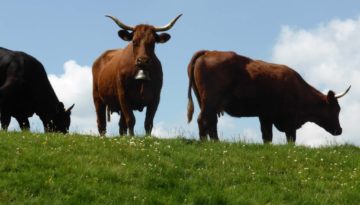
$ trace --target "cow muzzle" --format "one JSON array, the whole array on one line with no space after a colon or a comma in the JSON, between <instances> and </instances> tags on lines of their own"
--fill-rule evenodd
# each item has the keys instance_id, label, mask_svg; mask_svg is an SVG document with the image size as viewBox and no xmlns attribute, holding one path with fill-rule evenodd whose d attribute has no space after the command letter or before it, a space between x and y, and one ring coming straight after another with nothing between
<instances>
[{"instance_id":1,"label":"cow muzzle","mask_svg":"<svg viewBox=\"0 0 360 205\"><path fill-rule=\"evenodd\" d=\"M335 136L337 136L342 134L342 128L337 128L339 129L336 129L331 133Z\"/></svg>"},{"instance_id":2,"label":"cow muzzle","mask_svg":"<svg viewBox=\"0 0 360 205\"><path fill-rule=\"evenodd\" d=\"M136 59L136 66L140 68L142 68L147 67L150 63L150 58L146 57L140 57Z\"/></svg>"},{"instance_id":3,"label":"cow muzzle","mask_svg":"<svg viewBox=\"0 0 360 205\"><path fill-rule=\"evenodd\" d=\"M143 69L140 69L135 76L135 79L138 80L149 80L147 81L151 80L150 76L148 71L144 71Z\"/></svg>"}]
</instances>

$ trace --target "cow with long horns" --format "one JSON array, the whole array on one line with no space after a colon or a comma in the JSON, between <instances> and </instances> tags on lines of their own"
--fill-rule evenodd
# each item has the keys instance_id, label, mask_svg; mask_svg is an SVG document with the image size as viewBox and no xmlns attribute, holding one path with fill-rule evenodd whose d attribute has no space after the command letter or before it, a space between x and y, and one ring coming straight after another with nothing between
<instances>
[{"instance_id":1,"label":"cow with long horns","mask_svg":"<svg viewBox=\"0 0 360 205\"><path fill-rule=\"evenodd\" d=\"M146 106L145 128L146 134L150 135L152 130L154 117L158 107L163 80L162 66L154 51L155 47L155 43L165 43L170 39L170 35L166 33L157 33L166 31L172 28L181 15L179 15L168 24L162 27L156 27L149 25L142 24L135 26L130 26L125 24L113 16L108 16L122 29L118 31L119 37L125 41L131 41L124 49L109 50L104 52L94 63L92 68L93 78L93 96L97 117L97 124L100 135L106 134L106 109L109 113L116 112L120 113L119 130L120 135L125 135L129 131L130 136L134 134L135 117L133 113L134 110L142 111Z\"/></svg>"},{"instance_id":2,"label":"cow with long horns","mask_svg":"<svg viewBox=\"0 0 360 205\"><path fill-rule=\"evenodd\" d=\"M238 55L233 52L205 51L200 51L195 53L188 66L189 85L188 90L188 121L191 122L194 109L191 92L192 88L199 102L200 112L198 119L199 133L201 140L206 140L208 135L212 140L218 140L217 129L217 120L218 116L225 112L234 117L248 117L255 116L259 117L263 141L268 142L272 142L272 128L273 124L279 131L285 132L288 142L295 142L296 138L296 130L309 121L315 123L333 135L339 135L343 132L339 122L339 117L340 107L337 101L349 91L350 87L343 93L336 95L333 91L329 91L326 96L308 84L298 73L287 66L269 63Z\"/></svg>"}]
</instances>

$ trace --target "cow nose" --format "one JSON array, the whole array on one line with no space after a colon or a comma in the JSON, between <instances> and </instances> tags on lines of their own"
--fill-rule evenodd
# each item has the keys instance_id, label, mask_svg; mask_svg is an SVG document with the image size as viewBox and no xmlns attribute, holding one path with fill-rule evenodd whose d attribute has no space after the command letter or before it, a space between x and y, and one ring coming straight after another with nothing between
<instances>
[{"instance_id":1,"label":"cow nose","mask_svg":"<svg viewBox=\"0 0 360 205\"><path fill-rule=\"evenodd\" d=\"M342 134L342 128L338 128L340 129L335 130L334 135L337 136Z\"/></svg>"},{"instance_id":2,"label":"cow nose","mask_svg":"<svg viewBox=\"0 0 360 205\"><path fill-rule=\"evenodd\" d=\"M150 61L150 59L146 57L139 57L138 59L137 57L136 64L141 66L142 65L148 65Z\"/></svg>"}]
</instances>

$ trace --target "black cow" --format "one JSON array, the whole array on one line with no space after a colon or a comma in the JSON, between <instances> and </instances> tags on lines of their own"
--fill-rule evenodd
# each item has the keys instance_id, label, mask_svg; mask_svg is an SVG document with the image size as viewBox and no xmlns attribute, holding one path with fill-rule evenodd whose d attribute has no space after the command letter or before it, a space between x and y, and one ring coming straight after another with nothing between
<instances>
[{"instance_id":1,"label":"black cow","mask_svg":"<svg viewBox=\"0 0 360 205\"><path fill-rule=\"evenodd\" d=\"M4 48L0 48L0 118L2 129L7 130L11 117L14 117L18 122L21 129L29 129L30 127L28 119L30 117L35 113L39 116L43 123L45 132L60 132L67 133L70 125L70 116L73 105L68 109L66 111L63 103L59 101L47 77L47 75L43 66L37 59L23 52L9 50Z\"/></svg>"}]
</instances>

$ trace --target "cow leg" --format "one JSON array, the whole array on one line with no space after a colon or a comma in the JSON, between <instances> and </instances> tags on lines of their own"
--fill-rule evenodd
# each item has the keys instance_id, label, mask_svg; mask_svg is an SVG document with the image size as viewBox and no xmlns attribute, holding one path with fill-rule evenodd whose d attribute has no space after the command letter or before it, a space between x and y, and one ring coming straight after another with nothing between
<instances>
[{"instance_id":1,"label":"cow leg","mask_svg":"<svg viewBox=\"0 0 360 205\"><path fill-rule=\"evenodd\" d=\"M215 113L210 113L212 114L208 116L209 121L208 122L208 133L211 140L217 141L219 140L217 130L217 114Z\"/></svg>"},{"instance_id":2,"label":"cow leg","mask_svg":"<svg viewBox=\"0 0 360 205\"><path fill-rule=\"evenodd\" d=\"M129 134L130 136L134 136L134 131L135 121L136 123L135 117L132 111L131 111L127 114L125 114L126 124L129 130Z\"/></svg>"},{"instance_id":3,"label":"cow leg","mask_svg":"<svg viewBox=\"0 0 360 205\"><path fill-rule=\"evenodd\" d=\"M159 96L156 101L152 104L147 106L146 113L146 115L144 125L146 133L146 135L151 135L151 133L153 126L153 120L158 107L159 102L160 98Z\"/></svg>"},{"instance_id":4,"label":"cow leg","mask_svg":"<svg viewBox=\"0 0 360 205\"><path fill-rule=\"evenodd\" d=\"M22 118L16 118L16 119L18 122L19 126L21 129L22 130L30 130L30 126L28 118L24 117Z\"/></svg>"},{"instance_id":5,"label":"cow leg","mask_svg":"<svg viewBox=\"0 0 360 205\"><path fill-rule=\"evenodd\" d=\"M8 131L7 130L11 120L11 116L3 113L2 112L0 118L1 124L2 130Z\"/></svg>"},{"instance_id":6,"label":"cow leg","mask_svg":"<svg viewBox=\"0 0 360 205\"><path fill-rule=\"evenodd\" d=\"M205 141L207 140L207 136L206 123L203 115L200 111L200 113L198 117L198 121L197 119L198 123L199 131L199 136L201 141Z\"/></svg>"},{"instance_id":7,"label":"cow leg","mask_svg":"<svg viewBox=\"0 0 360 205\"><path fill-rule=\"evenodd\" d=\"M134 136L134 131L135 121L136 123L135 117L133 112L128 105L127 100L126 102L125 94L123 93L120 94L120 99L119 99L121 107L121 110L124 116L127 128L129 129L129 134L130 136ZM125 91L125 88L124 89Z\"/></svg>"},{"instance_id":8,"label":"cow leg","mask_svg":"<svg viewBox=\"0 0 360 205\"><path fill-rule=\"evenodd\" d=\"M210 127L209 130L209 136L211 140L215 141L219 141L217 130L217 123L216 123Z\"/></svg>"},{"instance_id":9,"label":"cow leg","mask_svg":"<svg viewBox=\"0 0 360 205\"><path fill-rule=\"evenodd\" d=\"M44 132L50 132L51 130L50 125L46 120L42 119L41 119L43 124L44 130Z\"/></svg>"},{"instance_id":10,"label":"cow leg","mask_svg":"<svg viewBox=\"0 0 360 205\"><path fill-rule=\"evenodd\" d=\"M295 129L290 131L285 132L288 144L289 143L295 143L296 139L296 131Z\"/></svg>"},{"instance_id":11,"label":"cow leg","mask_svg":"<svg viewBox=\"0 0 360 205\"><path fill-rule=\"evenodd\" d=\"M100 135L103 136L106 134L106 105L102 103L98 100L96 101L95 99L95 106L97 117L97 122L98 130Z\"/></svg>"},{"instance_id":12,"label":"cow leg","mask_svg":"<svg viewBox=\"0 0 360 205\"><path fill-rule=\"evenodd\" d=\"M200 140L202 140L202 141L207 139L207 135L209 135L210 139L213 140L217 141L218 140L217 127L217 117L216 110L209 106L204 106L206 105L202 106L198 119L199 132Z\"/></svg>"},{"instance_id":13,"label":"cow leg","mask_svg":"<svg viewBox=\"0 0 360 205\"><path fill-rule=\"evenodd\" d=\"M14 93L18 87L19 85L19 79L22 79L22 76L18 76L24 72L21 72L21 67L19 66L17 61L14 61L9 64L8 68L9 68L6 74L7 76L5 77L6 81L0 86L0 111L1 111L5 110L4 106L4 102L10 93ZM11 115L10 115L6 113L2 112L0 116L1 126L3 130L7 130L11 120Z\"/></svg>"},{"instance_id":14,"label":"cow leg","mask_svg":"<svg viewBox=\"0 0 360 205\"><path fill-rule=\"evenodd\" d=\"M127 133L127 128L128 130L124 114L122 112L120 118L119 123L119 132L120 136L126 135Z\"/></svg>"},{"instance_id":15,"label":"cow leg","mask_svg":"<svg viewBox=\"0 0 360 205\"><path fill-rule=\"evenodd\" d=\"M259 117L261 129L263 141L265 143L271 143L272 141L273 136L272 129L272 121L268 119L261 117Z\"/></svg>"}]
</instances>

